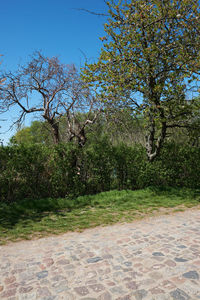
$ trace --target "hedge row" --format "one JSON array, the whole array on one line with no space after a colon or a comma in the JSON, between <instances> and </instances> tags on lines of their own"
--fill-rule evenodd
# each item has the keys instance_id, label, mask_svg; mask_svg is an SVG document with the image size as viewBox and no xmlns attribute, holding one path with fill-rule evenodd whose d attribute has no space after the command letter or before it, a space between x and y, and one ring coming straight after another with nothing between
<instances>
[{"instance_id":1,"label":"hedge row","mask_svg":"<svg viewBox=\"0 0 200 300\"><path fill-rule=\"evenodd\" d=\"M95 144L91 144L81 149L71 144L62 144L52 147L37 144L32 145L9 146L0 148L0 197L1 201L15 201L26 198L64 197L77 196L85 194L92 194L113 189L137 189L149 186L181 186L195 188L200 188L200 149L195 147L183 146L175 144L167 144L163 149L159 158L152 163L147 162L144 148L140 145L133 147L129 147L124 144L113 146L105 139Z\"/></svg>"}]
</instances>

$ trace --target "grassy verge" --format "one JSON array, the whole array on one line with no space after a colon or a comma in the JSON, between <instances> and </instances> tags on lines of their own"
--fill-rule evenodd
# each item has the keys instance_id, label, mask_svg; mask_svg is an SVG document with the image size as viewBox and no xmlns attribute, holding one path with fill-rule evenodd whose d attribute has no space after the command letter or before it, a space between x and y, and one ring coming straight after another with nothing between
<instances>
[{"instance_id":1,"label":"grassy verge","mask_svg":"<svg viewBox=\"0 0 200 300\"><path fill-rule=\"evenodd\" d=\"M69 199L65 198L59 199L40 199L36 200L26 199L16 203L10 204L0 203L0 244L4 244L9 241L16 241L22 239L30 239L34 237L43 236L50 234L57 234L69 231L82 230L86 228L94 227L100 225L112 224L118 222L128 222L141 217L151 214L164 208L164 212L167 212L170 207L173 211L182 210L186 207L192 207L200 204L200 190L165 188L167 189L147 188L147 189L135 191L126 190L122 191L114 191L104 192L96 195L79 197L75 199Z\"/></svg>"}]
</instances>

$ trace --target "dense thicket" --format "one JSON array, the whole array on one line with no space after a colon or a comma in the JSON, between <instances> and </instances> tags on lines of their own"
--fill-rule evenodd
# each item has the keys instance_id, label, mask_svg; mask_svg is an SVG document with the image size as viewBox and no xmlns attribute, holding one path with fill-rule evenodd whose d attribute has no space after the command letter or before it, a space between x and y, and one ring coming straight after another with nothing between
<instances>
[{"instance_id":1,"label":"dense thicket","mask_svg":"<svg viewBox=\"0 0 200 300\"><path fill-rule=\"evenodd\" d=\"M151 165L147 160L145 150L142 146L138 145L131 147L125 144L111 145L109 141L105 138L95 143L87 144L83 149L72 144L62 144L55 146L46 146L41 144L8 146L0 148L0 193L1 201L15 201L26 198L65 197L76 196L86 194L91 194L112 189L137 189L152 185L157 186L182 186L194 188L200 188L200 182L199 178L200 170L200 148L180 145L173 143L166 144L162 151L160 156Z\"/></svg>"}]
</instances>

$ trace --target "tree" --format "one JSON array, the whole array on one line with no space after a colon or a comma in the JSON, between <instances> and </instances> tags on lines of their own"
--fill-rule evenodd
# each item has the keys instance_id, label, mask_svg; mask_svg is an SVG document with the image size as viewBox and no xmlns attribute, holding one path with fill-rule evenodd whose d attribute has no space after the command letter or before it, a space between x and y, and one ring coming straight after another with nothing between
<instances>
[{"instance_id":1,"label":"tree","mask_svg":"<svg viewBox=\"0 0 200 300\"><path fill-rule=\"evenodd\" d=\"M66 114L67 128L66 126L67 141L77 140L79 146L82 147L84 146L87 140L86 128L94 124L102 111L102 108L92 111L93 105L90 105L90 107L89 112L85 113L74 113L74 111L70 113L70 112Z\"/></svg>"},{"instance_id":2,"label":"tree","mask_svg":"<svg viewBox=\"0 0 200 300\"><path fill-rule=\"evenodd\" d=\"M52 139L50 127L47 122L35 121L33 121L30 127L25 127L17 131L17 133L10 139L10 143L13 144L33 144L38 143L47 144L51 144L53 143L53 139Z\"/></svg>"},{"instance_id":3,"label":"tree","mask_svg":"<svg viewBox=\"0 0 200 300\"><path fill-rule=\"evenodd\" d=\"M81 110L90 111L92 107L95 107L96 99L91 93L90 89L88 87L81 79L74 65L65 65L60 63L57 57L50 58L43 56L40 52L36 52L25 66L20 66L16 73L10 72L2 73L0 78L6 78L4 84L0 89L0 99L2 106L8 109L12 106L18 106L20 110L17 120L14 124L22 124L27 114L38 113L49 125L52 132L54 143L56 144L60 142L60 135L59 124L64 115L68 118Z\"/></svg>"},{"instance_id":4,"label":"tree","mask_svg":"<svg viewBox=\"0 0 200 300\"><path fill-rule=\"evenodd\" d=\"M193 99L192 92L198 92L199 87L200 59L200 9L198 0L150 0L134 0L120 1L116 4L114 0L107 3L109 8L109 17L105 27L106 36L101 38L103 45L100 56L97 62L92 64L87 64L83 72L83 77L86 81L97 85L102 97L107 104L122 108L130 107L136 116L141 115L145 118L146 144L148 160L152 162L159 153L165 139L171 128L191 127L190 120L198 98Z\"/></svg>"}]
</instances>

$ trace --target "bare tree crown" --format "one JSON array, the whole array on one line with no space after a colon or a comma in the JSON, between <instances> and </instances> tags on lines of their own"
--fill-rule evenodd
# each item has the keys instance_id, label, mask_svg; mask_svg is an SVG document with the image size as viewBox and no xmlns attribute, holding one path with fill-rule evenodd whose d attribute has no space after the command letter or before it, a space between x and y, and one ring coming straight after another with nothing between
<instances>
[{"instance_id":1,"label":"bare tree crown","mask_svg":"<svg viewBox=\"0 0 200 300\"><path fill-rule=\"evenodd\" d=\"M67 115L68 129L71 133L71 138L76 135L72 125L72 120L77 112L91 112L95 107L96 99L86 84L80 79L79 74L74 65L61 64L57 57L50 58L43 56L40 52L36 52L25 66L20 66L16 73L10 72L2 73L1 78L6 78L4 86L0 89L0 100L4 108L9 109L11 106L16 105L21 109L17 119L13 124L21 124L24 120L27 114L33 113L37 113L50 124L55 144L60 141L59 122L60 118ZM92 122L93 118L92 119L86 120L79 132L82 132L87 123Z\"/></svg>"}]
</instances>

